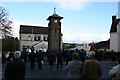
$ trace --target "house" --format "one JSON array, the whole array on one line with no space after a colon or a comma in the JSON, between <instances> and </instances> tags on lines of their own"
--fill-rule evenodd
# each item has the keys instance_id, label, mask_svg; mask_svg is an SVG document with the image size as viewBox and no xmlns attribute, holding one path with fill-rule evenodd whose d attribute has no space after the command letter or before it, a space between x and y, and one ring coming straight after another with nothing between
<instances>
[{"instance_id":1,"label":"house","mask_svg":"<svg viewBox=\"0 0 120 80\"><path fill-rule=\"evenodd\" d=\"M110 50L119 51L120 51L120 19L116 19L116 16L112 16L112 23L110 31Z\"/></svg>"},{"instance_id":2,"label":"house","mask_svg":"<svg viewBox=\"0 0 120 80\"><path fill-rule=\"evenodd\" d=\"M40 49L44 51L46 51L48 47L48 27L38 26L24 25L20 25L20 29L19 34L20 32L20 50L22 51L24 49L31 49L33 46L36 52L36 50L40 50Z\"/></svg>"}]
</instances>

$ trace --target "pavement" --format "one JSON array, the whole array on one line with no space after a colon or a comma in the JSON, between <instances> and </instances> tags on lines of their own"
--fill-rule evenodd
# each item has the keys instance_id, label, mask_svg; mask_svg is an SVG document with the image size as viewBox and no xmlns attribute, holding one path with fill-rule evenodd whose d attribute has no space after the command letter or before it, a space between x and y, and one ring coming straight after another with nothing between
<instances>
[{"instance_id":1,"label":"pavement","mask_svg":"<svg viewBox=\"0 0 120 80\"><path fill-rule=\"evenodd\" d=\"M66 66L67 65L63 64L63 68L61 69L56 69L56 64L55 64L53 69L49 69L49 67L48 63L43 63L42 68L40 71L38 68L38 64L35 64L35 69L33 70L30 69L30 65L28 62L26 65L26 73L25 80L38 80L36 79L40 80L38 79L42 80L53 79L51 80L55 79L59 80L57 79L65 79L66 80L67 76L67 73ZM102 73L101 79L99 80L105 80L103 79L107 80L105 79L109 80L108 77L109 79L108 75L109 71L112 67L116 65L116 62L114 61L115 62L111 61L101 61ZM4 63L2 66L2 73L3 74L4 73L5 65ZM2 76L4 79L4 76L2 75Z\"/></svg>"}]
</instances>

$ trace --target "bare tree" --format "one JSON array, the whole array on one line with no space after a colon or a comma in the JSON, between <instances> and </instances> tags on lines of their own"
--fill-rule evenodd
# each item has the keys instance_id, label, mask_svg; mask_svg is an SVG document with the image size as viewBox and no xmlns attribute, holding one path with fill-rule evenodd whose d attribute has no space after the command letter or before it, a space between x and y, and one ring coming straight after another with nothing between
<instances>
[{"instance_id":1,"label":"bare tree","mask_svg":"<svg viewBox=\"0 0 120 80\"><path fill-rule=\"evenodd\" d=\"M6 12L6 8L5 10L1 5L0 7L0 35L2 38L11 37L12 35L12 29L11 24L12 26L12 20L11 22L8 18L8 13Z\"/></svg>"}]
</instances>

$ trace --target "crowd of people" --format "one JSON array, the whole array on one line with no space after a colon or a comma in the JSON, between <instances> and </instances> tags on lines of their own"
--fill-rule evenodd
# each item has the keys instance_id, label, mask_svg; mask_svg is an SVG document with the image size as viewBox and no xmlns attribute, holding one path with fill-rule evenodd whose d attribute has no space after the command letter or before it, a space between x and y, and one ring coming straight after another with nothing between
<instances>
[{"instance_id":1,"label":"crowd of people","mask_svg":"<svg viewBox=\"0 0 120 80\"><path fill-rule=\"evenodd\" d=\"M28 52L25 50L22 51L21 57L24 61L25 63L30 62L31 59L35 60L33 61L35 62L39 60L40 61L42 60L43 62L46 57L47 59L47 60L49 63L50 64L57 59L59 60L58 62L60 63L60 58L61 60L66 62L66 66L68 63L68 61L72 60L72 54L73 52L77 52L78 53L81 60L83 63L88 56L89 56L89 52L91 51L86 51L82 49L81 50L75 49L77 50L66 50L56 52L54 51L47 52L49 51L46 52L42 52L42 50L36 51ZM95 50L95 59L97 59L99 61L104 61L109 60L113 61L117 60L118 57L120 57L120 52L116 52L112 50L113 51L99 50ZM2 62L3 64L13 59L14 57L14 52L2 52ZM43 56L40 58L38 58L38 56ZM42 54L43 55L38 55L38 53ZM31 54L33 53L36 55ZM61 54L58 54L59 53ZM34 56L31 56L32 55Z\"/></svg>"},{"instance_id":2,"label":"crowd of people","mask_svg":"<svg viewBox=\"0 0 120 80\"><path fill-rule=\"evenodd\" d=\"M103 61L107 60L116 61L120 56L120 52L111 51L101 50L103 51L98 50L90 51L84 51L83 49L79 50L78 49L74 50L66 50L60 51L62 50L56 51L52 51L42 52L42 50L37 51L31 50L31 52L26 52L26 50L24 50L21 52L13 52L7 53L3 52L2 55L2 60L3 64L6 64L5 74L5 78L8 72L9 74L8 70L8 66L10 66L14 63L15 65L16 60L20 59L19 63L21 64L21 67L18 68L25 70L25 66L26 63L30 63L30 68L34 70L35 68L35 63L39 64L38 65L38 69L42 69L42 64L44 63L48 63L50 69L53 69L54 64L57 64L56 69L62 69L63 67L63 63L65 63L68 71L68 73L67 77L70 78L81 78L85 80L97 80L101 77L102 73L102 71L100 63L101 59ZM17 56L19 57L15 57L16 54L21 54ZM110 77L112 74L112 69L110 73ZM24 73L20 72L24 75L25 75L25 71L23 72ZM16 63L16 67L18 67L17 63ZM13 79L11 80L15 80L17 79ZM23 62L23 63L21 62L22 60ZM13 69L15 72L14 68ZM12 62L13 61L15 62ZM24 68L21 68L22 67Z\"/></svg>"}]
</instances>

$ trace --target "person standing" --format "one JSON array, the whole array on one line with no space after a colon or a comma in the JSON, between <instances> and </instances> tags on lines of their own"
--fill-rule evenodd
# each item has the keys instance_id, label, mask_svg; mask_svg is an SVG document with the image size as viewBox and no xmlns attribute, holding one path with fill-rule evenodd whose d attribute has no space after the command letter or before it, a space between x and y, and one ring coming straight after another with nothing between
<instances>
[{"instance_id":1,"label":"person standing","mask_svg":"<svg viewBox=\"0 0 120 80\"><path fill-rule=\"evenodd\" d=\"M68 49L65 53L65 55L66 65L68 65L68 62L71 61L72 57L71 59L71 53Z\"/></svg>"},{"instance_id":2,"label":"person standing","mask_svg":"<svg viewBox=\"0 0 120 80\"><path fill-rule=\"evenodd\" d=\"M62 60L63 56L61 51L60 49L57 53L57 69L59 69L59 65L62 70Z\"/></svg>"},{"instance_id":3,"label":"person standing","mask_svg":"<svg viewBox=\"0 0 120 80\"><path fill-rule=\"evenodd\" d=\"M2 64L5 64L6 62L6 57L5 52L2 52Z\"/></svg>"},{"instance_id":4,"label":"person standing","mask_svg":"<svg viewBox=\"0 0 120 80\"><path fill-rule=\"evenodd\" d=\"M82 67L82 63L83 62L79 61L79 54L75 52L72 54L72 61L69 61L67 67L68 72L67 77L70 78L81 78L81 73Z\"/></svg>"},{"instance_id":5,"label":"person standing","mask_svg":"<svg viewBox=\"0 0 120 80\"><path fill-rule=\"evenodd\" d=\"M31 50L33 51L29 54L30 60L30 68L33 69L35 68L35 58L36 56L34 50Z\"/></svg>"},{"instance_id":6,"label":"person standing","mask_svg":"<svg viewBox=\"0 0 120 80\"><path fill-rule=\"evenodd\" d=\"M7 62L4 74L5 78L5 80L24 80L26 72L26 66L24 62L20 59L21 55L21 52L20 51L16 51L14 54L14 59L8 62Z\"/></svg>"},{"instance_id":7,"label":"person standing","mask_svg":"<svg viewBox=\"0 0 120 80\"><path fill-rule=\"evenodd\" d=\"M21 55L25 63L27 63L27 56L28 56L26 51L27 50L23 49L22 54L23 55Z\"/></svg>"},{"instance_id":8,"label":"person standing","mask_svg":"<svg viewBox=\"0 0 120 80\"><path fill-rule=\"evenodd\" d=\"M48 53L48 58L50 69L53 69L53 67L55 59L55 52L53 50Z\"/></svg>"},{"instance_id":9,"label":"person standing","mask_svg":"<svg viewBox=\"0 0 120 80\"><path fill-rule=\"evenodd\" d=\"M100 76L101 78L102 72L101 66L99 62L100 61L95 60L95 52L93 51L92 50L89 54L89 55L88 59L86 59L83 65L82 72L82 78L85 80L99 80Z\"/></svg>"},{"instance_id":10,"label":"person standing","mask_svg":"<svg viewBox=\"0 0 120 80\"><path fill-rule=\"evenodd\" d=\"M120 80L120 59L119 57L117 63L119 64L115 66L111 69L110 69L109 73L109 77L113 80Z\"/></svg>"},{"instance_id":11,"label":"person standing","mask_svg":"<svg viewBox=\"0 0 120 80\"><path fill-rule=\"evenodd\" d=\"M39 69L42 69L42 62L44 58L42 51L43 50L39 50L38 54L37 52L36 55L38 66Z\"/></svg>"}]
</instances>

